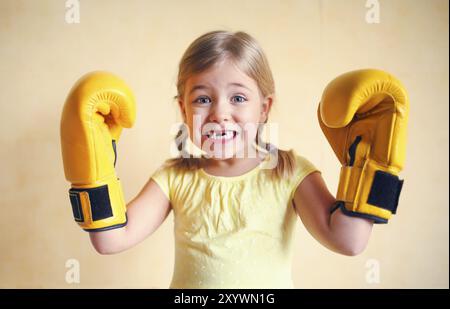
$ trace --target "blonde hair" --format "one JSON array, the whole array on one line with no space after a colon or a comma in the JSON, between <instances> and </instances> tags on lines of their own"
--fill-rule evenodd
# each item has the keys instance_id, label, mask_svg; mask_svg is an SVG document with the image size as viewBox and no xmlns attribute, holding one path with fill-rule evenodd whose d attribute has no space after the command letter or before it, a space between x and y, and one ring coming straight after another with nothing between
<instances>
[{"instance_id":1,"label":"blonde hair","mask_svg":"<svg viewBox=\"0 0 450 309\"><path fill-rule=\"evenodd\" d=\"M232 59L239 69L251 78L255 80L263 97L275 93L275 86L272 74L266 57L262 49L254 38L245 32L211 31L199 37L190 44L180 61L179 66L177 85L177 95L173 98L178 100L184 96L186 81L191 75L203 72L226 57ZM277 165L272 170L273 175L278 178L291 177L296 167L295 154L293 150L286 151L279 149L272 144L263 142L260 137L260 130L259 128L256 138L257 145L261 145L266 150L270 153L276 153L278 157ZM182 137L183 141L177 146L181 156L166 160L164 166L174 166L181 169L192 170L199 168L202 158L195 158L188 153L185 148L187 135L184 125L182 124L175 138L176 142Z\"/></svg>"}]
</instances>

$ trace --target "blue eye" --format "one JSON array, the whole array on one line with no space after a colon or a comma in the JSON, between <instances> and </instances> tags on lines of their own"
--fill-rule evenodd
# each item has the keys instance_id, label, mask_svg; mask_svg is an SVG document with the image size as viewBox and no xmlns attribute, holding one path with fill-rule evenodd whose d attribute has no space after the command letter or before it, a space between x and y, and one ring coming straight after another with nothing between
<instances>
[{"instance_id":1,"label":"blue eye","mask_svg":"<svg viewBox=\"0 0 450 309\"><path fill-rule=\"evenodd\" d=\"M238 103L242 103L248 100L244 97L239 95L232 97L235 98L239 98L243 100L237 101Z\"/></svg>"},{"instance_id":2,"label":"blue eye","mask_svg":"<svg viewBox=\"0 0 450 309\"><path fill-rule=\"evenodd\" d=\"M205 99L209 100L209 98L207 97L201 97L197 98L194 102L194 103L198 103L202 104L206 102L202 101L204 102L198 102L201 100L205 100Z\"/></svg>"},{"instance_id":3,"label":"blue eye","mask_svg":"<svg viewBox=\"0 0 450 309\"><path fill-rule=\"evenodd\" d=\"M198 103L201 105L207 104L207 103L211 103L210 98L208 97L204 97L204 96L202 97L198 97L195 101L194 99L194 103ZM232 101L238 103L243 103L248 100L245 97L238 95L232 97ZM206 102L205 101L205 100L209 100ZM233 100L236 99L238 100Z\"/></svg>"}]
</instances>

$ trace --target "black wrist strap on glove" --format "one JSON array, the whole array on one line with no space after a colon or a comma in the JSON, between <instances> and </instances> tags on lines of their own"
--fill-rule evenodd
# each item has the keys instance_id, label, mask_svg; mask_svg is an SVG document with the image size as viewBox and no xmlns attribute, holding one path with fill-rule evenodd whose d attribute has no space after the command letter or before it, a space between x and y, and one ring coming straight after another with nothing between
<instances>
[{"instance_id":1,"label":"black wrist strap on glove","mask_svg":"<svg viewBox=\"0 0 450 309\"><path fill-rule=\"evenodd\" d=\"M402 189L404 181L399 179L398 177L389 173L381 171L377 171L374 178L367 201L368 204L388 210L393 214L396 214L399 200L400 193ZM343 201L337 201L330 209L330 215L340 208L343 213L348 216L366 218L374 221L374 223L387 223L388 220L377 216L348 210Z\"/></svg>"}]
</instances>

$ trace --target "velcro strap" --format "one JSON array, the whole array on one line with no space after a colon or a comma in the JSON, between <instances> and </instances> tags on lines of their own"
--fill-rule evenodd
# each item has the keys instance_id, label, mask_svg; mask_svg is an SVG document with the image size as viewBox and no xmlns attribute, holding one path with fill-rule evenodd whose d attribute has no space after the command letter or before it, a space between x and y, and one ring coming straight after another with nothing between
<instances>
[{"instance_id":1,"label":"velcro strap","mask_svg":"<svg viewBox=\"0 0 450 309\"><path fill-rule=\"evenodd\" d=\"M86 209L90 210L92 216L92 220L96 221L108 218L113 216L110 198L107 184L99 187L91 188L85 188L81 189L77 188L72 188L69 190L69 194L73 212L74 217L76 222L83 222L84 218L82 209Z\"/></svg>"},{"instance_id":2,"label":"velcro strap","mask_svg":"<svg viewBox=\"0 0 450 309\"><path fill-rule=\"evenodd\" d=\"M403 180L401 180L396 176L386 172L380 171L376 171L372 184L368 198L367 203L387 210L391 211L392 214L395 214L397 209L400 193L402 189L403 184Z\"/></svg>"},{"instance_id":3,"label":"velcro strap","mask_svg":"<svg viewBox=\"0 0 450 309\"><path fill-rule=\"evenodd\" d=\"M81 201L80 196L78 192L73 192L70 190L69 189L69 194L71 205L72 205L73 215L76 222L84 222L84 218L81 205Z\"/></svg>"}]
</instances>

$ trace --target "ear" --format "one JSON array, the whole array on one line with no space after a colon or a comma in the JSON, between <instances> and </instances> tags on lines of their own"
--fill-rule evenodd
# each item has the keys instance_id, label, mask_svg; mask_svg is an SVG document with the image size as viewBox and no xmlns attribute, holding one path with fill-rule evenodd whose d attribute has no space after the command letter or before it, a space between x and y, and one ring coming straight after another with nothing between
<instances>
[{"instance_id":1,"label":"ear","mask_svg":"<svg viewBox=\"0 0 450 309\"><path fill-rule=\"evenodd\" d=\"M272 105L274 100L274 94L270 94L265 97L263 101L261 113L260 118L260 122L263 123L267 122L268 117L271 110Z\"/></svg>"}]
</instances>

